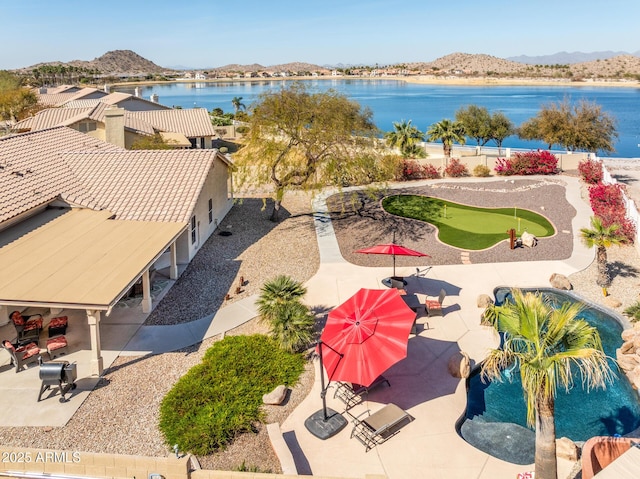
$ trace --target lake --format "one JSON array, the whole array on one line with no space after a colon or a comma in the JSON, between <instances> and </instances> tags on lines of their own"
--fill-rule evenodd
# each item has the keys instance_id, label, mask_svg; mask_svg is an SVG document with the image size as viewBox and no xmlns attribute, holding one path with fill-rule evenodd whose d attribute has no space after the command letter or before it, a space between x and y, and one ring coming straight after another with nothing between
<instances>
[{"instance_id":1,"label":"lake","mask_svg":"<svg viewBox=\"0 0 640 479\"><path fill-rule=\"evenodd\" d=\"M352 79L320 79L304 81L311 91L324 91L334 89L372 110L375 124L383 131L393 130L392 122L411 119L413 125L425 132L430 125L445 118L452 118L460 107L473 104L486 107L490 112L501 111L516 125L536 115L542 105L568 98L572 103L584 99L597 103L606 112L616 119L619 136L613 157L640 157L640 88L577 86L452 86L417 84L394 80ZM277 90L289 81L275 80L258 80L254 81L204 82L185 82L140 86L142 96L147 99L154 93L159 96L159 103L186 108L203 107L207 109L220 108L226 112L233 111L231 100L235 97L242 97L242 103L248 106L263 93ZM547 148L545 144L520 140L513 136L504 141L503 147L520 148ZM118 91L134 93L134 86L113 88Z\"/></svg>"}]
</instances>

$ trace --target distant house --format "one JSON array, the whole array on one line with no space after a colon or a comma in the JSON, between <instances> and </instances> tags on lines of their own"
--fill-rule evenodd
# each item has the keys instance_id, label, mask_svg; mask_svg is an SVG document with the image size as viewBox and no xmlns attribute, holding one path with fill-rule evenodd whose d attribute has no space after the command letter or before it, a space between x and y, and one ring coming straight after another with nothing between
<instances>
[{"instance_id":1,"label":"distant house","mask_svg":"<svg viewBox=\"0 0 640 479\"><path fill-rule=\"evenodd\" d=\"M195 75L195 80L205 80L208 78L206 74L203 72L197 72Z\"/></svg>"},{"instance_id":2,"label":"distant house","mask_svg":"<svg viewBox=\"0 0 640 479\"><path fill-rule=\"evenodd\" d=\"M67 126L101 140L114 142L109 135L123 136L115 130L125 128L121 146L128 149L140 138L160 133L178 148L212 148L218 136L205 109L172 109L158 103L146 100L134 95L123 93L107 93L99 90L87 88L68 93L55 93L46 100L55 102L56 108L50 108L37 112L34 116L18 122L13 126L12 131L18 133L41 130L59 126ZM107 116L114 117L113 111L107 115L109 109L122 110L123 125L119 126L120 120L108 121ZM63 98L59 95L68 95Z\"/></svg>"},{"instance_id":3,"label":"distant house","mask_svg":"<svg viewBox=\"0 0 640 479\"><path fill-rule=\"evenodd\" d=\"M141 279L143 288L142 310L148 313L153 307L150 292L150 271L168 264L168 275L176 280L181 267L189 263L232 207L231 161L216 150L175 150L129 151L66 127L59 127L0 138L0 253L3 274L0 278L0 317L6 317L9 310L35 306L50 309L53 313L66 309L85 310L90 328L92 350L91 367L93 374L101 374L100 318L110 310Z\"/></svg>"}]
</instances>

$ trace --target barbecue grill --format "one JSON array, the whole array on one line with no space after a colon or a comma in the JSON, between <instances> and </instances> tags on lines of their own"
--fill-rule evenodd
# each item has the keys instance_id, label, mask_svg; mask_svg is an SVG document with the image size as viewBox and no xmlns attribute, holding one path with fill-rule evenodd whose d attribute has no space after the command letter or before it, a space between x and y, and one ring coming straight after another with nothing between
<instances>
[{"instance_id":1,"label":"barbecue grill","mask_svg":"<svg viewBox=\"0 0 640 479\"><path fill-rule=\"evenodd\" d=\"M75 380L77 379L77 373L76 364L65 361L59 361L57 362L48 362L40 364L39 377L42 383L38 399L40 402L42 394L53 386L57 386L60 391L61 397L59 401L64 403L68 400L65 396L67 392L76 388Z\"/></svg>"}]
</instances>

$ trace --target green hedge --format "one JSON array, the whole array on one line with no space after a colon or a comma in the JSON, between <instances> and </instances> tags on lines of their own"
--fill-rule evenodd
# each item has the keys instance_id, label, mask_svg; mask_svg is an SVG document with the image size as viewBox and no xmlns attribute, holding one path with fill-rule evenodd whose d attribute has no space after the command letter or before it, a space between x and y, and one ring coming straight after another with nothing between
<instances>
[{"instance_id":1,"label":"green hedge","mask_svg":"<svg viewBox=\"0 0 640 479\"><path fill-rule=\"evenodd\" d=\"M204 355L203 362L189 370L175 385L164 398L160 407L160 428L168 445L178 444L180 450L199 455L205 455L225 447L237 434L252 430L253 423L262 419L262 395L271 391L279 384L295 385L304 368L304 358L299 354L292 354L280 349L272 339L262 335L228 337L214 344Z\"/></svg>"}]
</instances>

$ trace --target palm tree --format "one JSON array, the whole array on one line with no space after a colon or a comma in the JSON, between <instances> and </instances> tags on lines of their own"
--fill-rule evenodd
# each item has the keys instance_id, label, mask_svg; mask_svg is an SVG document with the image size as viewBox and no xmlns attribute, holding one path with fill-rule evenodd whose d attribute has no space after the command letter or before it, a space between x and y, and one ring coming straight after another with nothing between
<instances>
[{"instance_id":1,"label":"palm tree","mask_svg":"<svg viewBox=\"0 0 640 479\"><path fill-rule=\"evenodd\" d=\"M288 276L280 275L262 286L260 295L256 303L261 317L261 321L266 322L270 328L270 335L285 349L292 352L298 351L309 345L313 339L313 332L314 318L307 307L300 301L306 293L306 288L299 282Z\"/></svg>"},{"instance_id":2,"label":"palm tree","mask_svg":"<svg viewBox=\"0 0 640 479\"><path fill-rule=\"evenodd\" d=\"M242 102L242 98L244 97L234 97L231 101L236 113L242 109L246 109L246 107Z\"/></svg>"},{"instance_id":3,"label":"palm tree","mask_svg":"<svg viewBox=\"0 0 640 479\"><path fill-rule=\"evenodd\" d=\"M387 143L391 147L398 147L405 158L410 156L417 151L416 147L418 142L423 141L425 135L418 128L412 125L410 119L408 122L403 120L402 122L393 122L394 130L385 133L384 137Z\"/></svg>"},{"instance_id":4,"label":"palm tree","mask_svg":"<svg viewBox=\"0 0 640 479\"><path fill-rule=\"evenodd\" d=\"M427 132L428 137L428 141L442 141L445 158L450 159L452 148L454 143L459 143L460 145L464 145L466 141L464 129L463 125L460 122L444 119L439 122L432 124Z\"/></svg>"},{"instance_id":5,"label":"palm tree","mask_svg":"<svg viewBox=\"0 0 640 479\"><path fill-rule=\"evenodd\" d=\"M589 388L604 387L612 380L612 373L602 346L598 331L584 320L575 318L581 311L581 303L565 303L556 310L539 294L527 293L516 289L512 291L513 299L500 306L490 305L484 313L485 321L505 336L502 348L491 350L482 367L483 379L503 380L502 371L513 366L519 369L525 401L527 405L527 424L536 428L535 473L536 479L557 479L556 442L554 412L555 396L558 386L568 389L574 385L574 374L579 371L583 384Z\"/></svg>"},{"instance_id":6,"label":"palm tree","mask_svg":"<svg viewBox=\"0 0 640 479\"><path fill-rule=\"evenodd\" d=\"M607 248L613 245L619 245L625 242L625 237L617 233L621 227L615 223L608 226L604 226L601 218L594 215L591 219L591 229L587 228L580 229L582 239L586 246L590 248L597 247L596 257L598 270L598 275L595 283L602 288L603 295L607 297L607 289L611 282L611 279L608 273L607 260Z\"/></svg>"}]
</instances>

